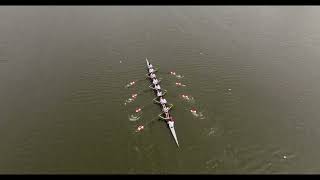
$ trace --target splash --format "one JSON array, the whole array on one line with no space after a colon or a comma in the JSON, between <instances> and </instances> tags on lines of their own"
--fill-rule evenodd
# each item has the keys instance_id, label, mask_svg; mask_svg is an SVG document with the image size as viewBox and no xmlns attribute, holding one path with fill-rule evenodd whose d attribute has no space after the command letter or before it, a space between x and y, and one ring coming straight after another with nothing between
<instances>
[{"instance_id":1,"label":"splash","mask_svg":"<svg viewBox=\"0 0 320 180\"><path fill-rule=\"evenodd\" d=\"M179 87L184 87L187 86L179 82L176 82L175 85Z\"/></svg>"},{"instance_id":2,"label":"splash","mask_svg":"<svg viewBox=\"0 0 320 180\"><path fill-rule=\"evenodd\" d=\"M185 76L182 75L176 75L176 78L181 79Z\"/></svg>"},{"instance_id":3,"label":"splash","mask_svg":"<svg viewBox=\"0 0 320 180\"><path fill-rule=\"evenodd\" d=\"M193 109L190 110L190 111L193 116L200 119L205 119L205 118L202 112L198 112L197 110Z\"/></svg>"},{"instance_id":4,"label":"splash","mask_svg":"<svg viewBox=\"0 0 320 180\"><path fill-rule=\"evenodd\" d=\"M215 135L215 131L214 128L210 128L208 135L207 133L208 136Z\"/></svg>"},{"instance_id":5,"label":"splash","mask_svg":"<svg viewBox=\"0 0 320 180\"><path fill-rule=\"evenodd\" d=\"M172 71L169 73L179 79L183 78L185 76L181 75L180 75L175 72Z\"/></svg>"},{"instance_id":6,"label":"splash","mask_svg":"<svg viewBox=\"0 0 320 180\"><path fill-rule=\"evenodd\" d=\"M131 122L138 121L140 119L141 115L135 115L133 114L129 116L129 121L133 121Z\"/></svg>"},{"instance_id":7,"label":"splash","mask_svg":"<svg viewBox=\"0 0 320 180\"><path fill-rule=\"evenodd\" d=\"M205 117L202 112L200 112L198 118L201 119L205 119Z\"/></svg>"},{"instance_id":8,"label":"splash","mask_svg":"<svg viewBox=\"0 0 320 180\"><path fill-rule=\"evenodd\" d=\"M129 98L125 101L124 105L125 103L125 105L134 101L136 99Z\"/></svg>"},{"instance_id":9,"label":"splash","mask_svg":"<svg viewBox=\"0 0 320 180\"><path fill-rule=\"evenodd\" d=\"M135 83L137 82L133 81L129 83L124 87L128 88L134 85L135 85Z\"/></svg>"},{"instance_id":10,"label":"splash","mask_svg":"<svg viewBox=\"0 0 320 180\"><path fill-rule=\"evenodd\" d=\"M138 94L136 93L134 94L132 94L131 97L135 99L136 97L137 99Z\"/></svg>"},{"instance_id":11,"label":"splash","mask_svg":"<svg viewBox=\"0 0 320 180\"><path fill-rule=\"evenodd\" d=\"M142 108L138 108L134 111L137 113L140 113L138 112L142 113Z\"/></svg>"},{"instance_id":12,"label":"splash","mask_svg":"<svg viewBox=\"0 0 320 180\"><path fill-rule=\"evenodd\" d=\"M183 100L184 100L188 102L194 103L195 102L194 97L190 96L192 95L187 95L183 94L181 96Z\"/></svg>"},{"instance_id":13,"label":"splash","mask_svg":"<svg viewBox=\"0 0 320 180\"><path fill-rule=\"evenodd\" d=\"M126 100L125 101L124 105L126 105L135 101L135 99L133 98L129 98Z\"/></svg>"},{"instance_id":14,"label":"splash","mask_svg":"<svg viewBox=\"0 0 320 180\"><path fill-rule=\"evenodd\" d=\"M145 126L141 125L137 127L136 132L139 132L143 130L145 128L143 127Z\"/></svg>"},{"instance_id":15,"label":"splash","mask_svg":"<svg viewBox=\"0 0 320 180\"><path fill-rule=\"evenodd\" d=\"M126 99L124 105L126 105L135 101L138 95L139 94L132 94L130 98Z\"/></svg>"}]
</instances>

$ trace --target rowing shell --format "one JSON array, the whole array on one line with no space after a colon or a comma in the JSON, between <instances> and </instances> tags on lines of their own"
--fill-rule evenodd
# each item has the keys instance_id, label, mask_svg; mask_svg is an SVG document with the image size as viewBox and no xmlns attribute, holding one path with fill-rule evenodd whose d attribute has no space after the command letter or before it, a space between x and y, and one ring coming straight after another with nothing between
<instances>
[{"instance_id":1,"label":"rowing shell","mask_svg":"<svg viewBox=\"0 0 320 180\"><path fill-rule=\"evenodd\" d=\"M169 121L166 121L173 137L174 137L176 143L179 148L179 145L177 137L174 126L174 121L173 121L167 120ZM147 68L149 64L149 63L148 59L146 57ZM149 77L150 81L151 80L153 79Z\"/></svg>"}]
</instances>

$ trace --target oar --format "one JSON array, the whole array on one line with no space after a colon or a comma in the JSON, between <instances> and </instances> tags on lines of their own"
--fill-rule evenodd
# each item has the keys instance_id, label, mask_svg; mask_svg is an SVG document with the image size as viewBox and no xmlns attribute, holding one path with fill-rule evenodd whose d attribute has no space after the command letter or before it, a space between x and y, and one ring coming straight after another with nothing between
<instances>
[{"instance_id":1,"label":"oar","mask_svg":"<svg viewBox=\"0 0 320 180\"><path fill-rule=\"evenodd\" d=\"M138 127L135 131L135 133L137 133L144 129L146 127L152 122L158 119L159 119L159 115L155 117L150 120L144 125L142 125L138 126Z\"/></svg>"},{"instance_id":2,"label":"oar","mask_svg":"<svg viewBox=\"0 0 320 180\"><path fill-rule=\"evenodd\" d=\"M159 119L159 115L155 117L148 121L145 125L146 126L150 124L152 122L158 119Z\"/></svg>"},{"instance_id":3,"label":"oar","mask_svg":"<svg viewBox=\"0 0 320 180\"><path fill-rule=\"evenodd\" d=\"M129 88L135 84L140 81L148 79L147 78L146 76L146 78L135 80L137 81L132 81L124 86L125 88ZM160 83L162 79L163 78L158 78L159 81L158 82Z\"/></svg>"},{"instance_id":4,"label":"oar","mask_svg":"<svg viewBox=\"0 0 320 180\"><path fill-rule=\"evenodd\" d=\"M159 113L161 114L158 114L159 115L153 118L149 121L143 126L143 125L138 126L138 130L137 128L136 132L140 132L142 130L148 125L152 122L156 120L157 119L161 119L161 115L162 114L164 113ZM169 110L170 110L175 106L173 104L170 104ZM164 120L163 117L162 119Z\"/></svg>"},{"instance_id":5,"label":"oar","mask_svg":"<svg viewBox=\"0 0 320 180\"><path fill-rule=\"evenodd\" d=\"M137 95L145 93L150 91L150 88L146 89L144 89L140 91L136 94L139 94Z\"/></svg>"},{"instance_id":6,"label":"oar","mask_svg":"<svg viewBox=\"0 0 320 180\"><path fill-rule=\"evenodd\" d=\"M151 87L153 84L152 84L148 86L149 88L141 90L138 92L134 94L138 94L138 95L143 93L148 92L151 90L149 89L154 90L156 89ZM163 89L161 90L165 92L164 93L163 95L166 94L167 90ZM161 81L160 79L159 82Z\"/></svg>"}]
</instances>

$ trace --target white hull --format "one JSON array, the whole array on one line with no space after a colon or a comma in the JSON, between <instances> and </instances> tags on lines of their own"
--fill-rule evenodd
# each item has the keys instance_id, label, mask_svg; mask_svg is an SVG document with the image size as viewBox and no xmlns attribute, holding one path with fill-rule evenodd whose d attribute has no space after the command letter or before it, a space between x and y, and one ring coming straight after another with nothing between
<instances>
[{"instance_id":1,"label":"white hull","mask_svg":"<svg viewBox=\"0 0 320 180\"><path fill-rule=\"evenodd\" d=\"M179 145L178 141L174 127L174 125L170 126L169 122L168 125L170 129L171 133L173 136L178 147L179 147Z\"/></svg>"}]
</instances>

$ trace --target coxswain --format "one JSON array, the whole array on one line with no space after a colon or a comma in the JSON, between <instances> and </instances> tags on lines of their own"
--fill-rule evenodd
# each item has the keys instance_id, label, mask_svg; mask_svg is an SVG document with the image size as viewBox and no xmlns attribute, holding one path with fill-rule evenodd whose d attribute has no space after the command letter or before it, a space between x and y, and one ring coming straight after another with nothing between
<instances>
[{"instance_id":1,"label":"coxswain","mask_svg":"<svg viewBox=\"0 0 320 180\"><path fill-rule=\"evenodd\" d=\"M173 116L169 117L169 120L167 122L170 129L173 128L174 128L174 121L172 117Z\"/></svg>"}]
</instances>

